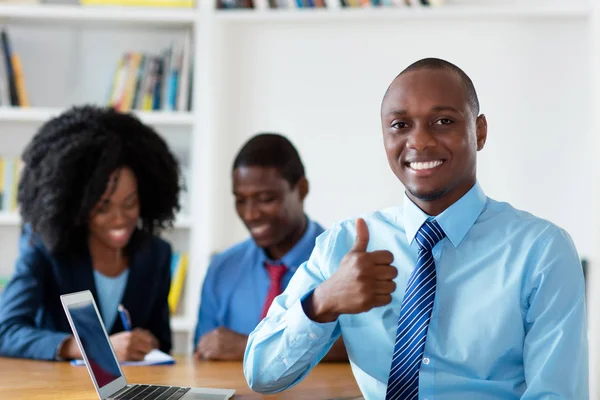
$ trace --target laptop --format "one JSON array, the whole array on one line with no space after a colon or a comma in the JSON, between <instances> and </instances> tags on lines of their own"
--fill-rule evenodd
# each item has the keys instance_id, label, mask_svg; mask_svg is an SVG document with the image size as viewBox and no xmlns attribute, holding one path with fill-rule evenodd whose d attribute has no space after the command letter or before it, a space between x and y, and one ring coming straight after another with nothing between
<instances>
[{"instance_id":1,"label":"laptop","mask_svg":"<svg viewBox=\"0 0 600 400\"><path fill-rule=\"evenodd\" d=\"M90 375L100 400L178 400L226 400L231 398L236 390L181 387L176 386L128 384L115 354L91 292L88 290L60 296L62 304Z\"/></svg>"}]
</instances>

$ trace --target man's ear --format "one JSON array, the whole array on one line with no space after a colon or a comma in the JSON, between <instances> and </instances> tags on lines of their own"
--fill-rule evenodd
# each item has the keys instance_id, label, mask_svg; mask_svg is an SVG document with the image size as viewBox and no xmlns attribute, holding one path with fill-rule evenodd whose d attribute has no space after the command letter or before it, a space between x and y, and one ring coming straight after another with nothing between
<instances>
[{"instance_id":1,"label":"man's ear","mask_svg":"<svg viewBox=\"0 0 600 400\"><path fill-rule=\"evenodd\" d=\"M487 139L487 120L484 114L481 114L478 118L477 116L476 127L477 149L479 151L483 149Z\"/></svg>"},{"instance_id":2,"label":"man's ear","mask_svg":"<svg viewBox=\"0 0 600 400\"><path fill-rule=\"evenodd\" d=\"M304 201L309 192L309 184L308 180L304 177L300 178L296 185L300 198L301 201Z\"/></svg>"}]
</instances>

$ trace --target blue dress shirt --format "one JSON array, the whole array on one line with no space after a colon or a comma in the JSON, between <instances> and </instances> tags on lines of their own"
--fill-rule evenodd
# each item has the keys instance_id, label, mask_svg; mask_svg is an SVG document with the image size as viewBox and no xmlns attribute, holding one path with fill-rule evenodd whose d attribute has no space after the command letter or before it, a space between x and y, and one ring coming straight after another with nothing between
<instances>
[{"instance_id":1,"label":"blue dress shirt","mask_svg":"<svg viewBox=\"0 0 600 400\"><path fill-rule=\"evenodd\" d=\"M115 277L109 277L95 270L94 271L94 278L96 285L102 318L104 324L108 332L111 331L117 316L118 310L118 305L121 303L129 275L129 269L127 269Z\"/></svg>"},{"instance_id":2,"label":"blue dress shirt","mask_svg":"<svg viewBox=\"0 0 600 400\"><path fill-rule=\"evenodd\" d=\"M324 230L319 224L308 219L306 231L296 245L280 260L270 260L263 249L257 246L254 241L250 238L215 256L208 269L202 290L198 321L194 338L194 347L198 342L200 337L218 327L223 327L248 336L260 321L260 317L270 284L270 278L264 264L266 261L286 264L288 269L283 278L282 287L286 287L299 266L308 259L315 245L315 240Z\"/></svg>"},{"instance_id":3,"label":"blue dress shirt","mask_svg":"<svg viewBox=\"0 0 600 400\"><path fill-rule=\"evenodd\" d=\"M436 218L447 236L433 248L437 274L437 290L419 375L419 399L437 400L492 399L588 399L588 350L583 274L577 252L568 234L552 223L486 197L478 183L470 191ZM310 260L299 268L284 293L276 299L268 315L250 335L244 362L245 376L252 390L265 393L281 391L300 382L342 334L354 374L365 399L382 400L385 396L400 308L408 277L416 264L418 250L414 238L420 226L429 217L405 196L404 206L376 212L365 217L370 231L368 251L388 250L393 253L398 275L392 303L360 314L340 316L336 322L320 324L308 319L300 303L317 286L332 275L355 241L354 221L339 222L319 238Z\"/></svg>"}]
</instances>

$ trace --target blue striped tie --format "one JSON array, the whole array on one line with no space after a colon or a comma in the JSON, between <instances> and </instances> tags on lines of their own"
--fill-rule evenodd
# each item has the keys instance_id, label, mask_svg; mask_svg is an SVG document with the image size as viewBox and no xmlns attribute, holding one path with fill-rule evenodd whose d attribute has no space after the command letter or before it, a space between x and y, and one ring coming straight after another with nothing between
<instances>
[{"instance_id":1,"label":"blue striped tie","mask_svg":"<svg viewBox=\"0 0 600 400\"><path fill-rule=\"evenodd\" d=\"M446 236L436 220L431 220L424 223L416 234L416 239L419 249L417 264L409 278L402 303L390 373L388 381L386 400L407 400L418 399L418 392L419 372L436 290L436 278L435 263L431 249Z\"/></svg>"}]
</instances>

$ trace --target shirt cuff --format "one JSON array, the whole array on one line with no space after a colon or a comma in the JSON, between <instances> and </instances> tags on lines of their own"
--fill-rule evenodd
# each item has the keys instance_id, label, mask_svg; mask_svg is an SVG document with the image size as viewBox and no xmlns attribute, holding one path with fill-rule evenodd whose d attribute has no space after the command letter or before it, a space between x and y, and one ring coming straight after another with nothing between
<instances>
[{"instance_id":1,"label":"shirt cuff","mask_svg":"<svg viewBox=\"0 0 600 400\"><path fill-rule=\"evenodd\" d=\"M66 359L60 356L61 351L64 345L68 339L72 338L72 336L68 335L64 337L57 347L55 353L55 357L54 357L56 361L65 361Z\"/></svg>"},{"instance_id":2,"label":"shirt cuff","mask_svg":"<svg viewBox=\"0 0 600 400\"><path fill-rule=\"evenodd\" d=\"M332 322L320 323L311 320L305 313L302 303L306 298L313 294L311 290L310 292L296 302L289 310L287 314L287 325L289 330L293 333L293 337L301 338L305 338L311 341L320 341L323 339L330 339L338 323L337 320Z\"/></svg>"}]
</instances>

